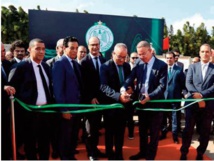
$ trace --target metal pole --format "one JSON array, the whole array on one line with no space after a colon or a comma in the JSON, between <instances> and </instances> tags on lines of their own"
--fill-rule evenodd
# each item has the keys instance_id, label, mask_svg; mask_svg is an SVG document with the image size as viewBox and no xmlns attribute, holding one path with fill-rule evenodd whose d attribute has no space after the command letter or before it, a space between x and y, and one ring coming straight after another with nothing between
<instances>
[{"instance_id":1,"label":"metal pole","mask_svg":"<svg viewBox=\"0 0 214 161\"><path fill-rule=\"evenodd\" d=\"M16 142L15 127L15 120L14 105L14 96L12 95L10 96L11 104L11 126L12 140L12 148L13 156L13 160L16 160L17 159L16 154Z\"/></svg>"}]
</instances>

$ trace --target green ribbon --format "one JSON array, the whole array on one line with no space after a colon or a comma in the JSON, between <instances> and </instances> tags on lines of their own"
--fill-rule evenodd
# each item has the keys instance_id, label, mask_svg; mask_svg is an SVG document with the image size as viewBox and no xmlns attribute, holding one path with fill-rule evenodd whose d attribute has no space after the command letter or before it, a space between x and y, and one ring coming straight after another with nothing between
<instances>
[{"instance_id":1,"label":"green ribbon","mask_svg":"<svg viewBox=\"0 0 214 161\"><path fill-rule=\"evenodd\" d=\"M105 105L101 104L50 104L38 106L34 105L29 105L23 102L16 98L13 99L18 102L22 107L28 111L36 112L53 113L59 112L64 113L85 113L99 111L113 109L119 108L123 109L125 107L122 104L118 103ZM53 110L53 108L64 108L62 107L71 108L75 107L82 108L77 110L73 110L63 111L65 112Z\"/></svg>"},{"instance_id":2,"label":"green ribbon","mask_svg":"<svg viewBox=\"0 0 214 161\"><path fill-rule=\"evenodd\" d=\"M115 109L119 108L123 109L124 107L123 105L119 103L111 104L70 104L51 104L38 106L34 105L29 105L23 102L17 98L14 98L14 101L17 101L22 107L28 111L36 112L53 113L59 112L64 113L71 113L75 114L80 113L84 113L100 111L104 110ZM155 108L142 108L136 107L136 110L153 111L179 111L184 109L196 103L201 101L205 101L214 100L214 98L205 98L201 99L170 99L164 100L166 99L152 100L151 100L147 102L154 103L164 103L169 102L167 103L177 102L181 102L183 101L188 102L192 102L187 105L181 108L177 109L173 109ZM53 110L54 108L58 109L59 108L64 108L62 107L71 108L77 107L81 109L71 109L67 111L61 112L63 111L59 111ZM136 106L141 105L140 102L140 101L136 101L132 103Z\"/></svg>"},{"instance_id":3,"label":"green ribbon","mask_svg":"<svg viewBox=\"0 0 214 161\"><path fill-rule=\"evenodd\" d=\"M179 111L184 109L192 105L193 104L197 103L201 101L205 101L214 100L214 98L205 98L201 99L169 99L165 100L167 99L151 100L147 102L156 103L165 103L180 102L184 101L185 102L192 102L188 104L189 105L184 106L181 108L176 109L172 109L156 108L142 108L136 107L136 110L151 111L167 111L165 112L174 111ZM132 105L138 106L136 105L140 105L140 101L136 101L132 103L134 104Z\"/></svg>"}]
</instances>

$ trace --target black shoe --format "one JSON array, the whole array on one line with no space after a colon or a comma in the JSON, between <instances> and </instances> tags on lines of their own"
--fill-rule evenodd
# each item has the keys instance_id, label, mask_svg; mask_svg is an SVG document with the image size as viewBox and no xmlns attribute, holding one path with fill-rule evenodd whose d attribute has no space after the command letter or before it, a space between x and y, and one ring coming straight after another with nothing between
<instances>
[{"instance_id":1,"label":"black shoe","mask_svg":"<svg viewBox=\"0 0 214 161\"><path fill-rule=\"evenodd\" d=\"M121 156L117 156L113 159L116 160L123 160L125 159Z\"/></svg>"},{"instance_id":2,"label":"black shoe","mask_svg":"<svg viewBox=\"0 0 214 161\"><path fill-rule=\"evenodd\" d=\"M59 158L59 153L57 152L52 152L52 158L55 159Z\"/></svg>"},{"instance_id":3,"label":"black shoe","mask_svg":"<svg viewBox=\"0 0 214 161\"><path fill-rule=\"evenodd\" d=\"M135 155L130 156L129 159L132 160L138 160L144 158L146 158L146 156L139 152L140 153L138 153Z\"/></svg>"},{"instance_id":4,"label":"black shoe","mask_svg":"<svg viewBox=\"0 0 214 161\"><path fill-rule=\"evenodd\" d=\"M75 148L74 154L79 154L79 150L76 150Z\"/></svg>"},{"instance_id":5,"label":"black shoe","mask_svg":"<svg viewBox=\"0 0 214 161\"><path fill-rule=\"evenodd\" d=\"M166 139L166 135L164 134L163 134L159 137L159 141L160 140Z\"/></svg>"},{"instance_id":6,"label":"black shoe","mask_svg":"<svg viewBox=\"0 0 214 161\"><path fill-rule=\"evenodd\" d=\"M17 159L20 160L25 160L26 159L25 155L18 152L17 153Z\"/></svg>"},{"instance_id":7,"label":"black shoe","mask_svg":"<svg viewBox=\"0 0 214 161\"><path fill-rule=\"evenodd\" d=\"M72 157L68 160L78 160L74 157Z\"/></svg>"},{"instance_id":8,"label":"black shoe","mask_svg":"<svg viewBox=\"0 0 214 161\"><path fill-rule=\"evenodd\" d=\"M102 158L106 158L108 156L106 154L98 150L96 153L96 156Z\"/></svg>"},{"instance_id":9,"label":"black shoe","mask_svg":"<svg viewBox=\"0 0 214 161\"><path fill-rule=\"evenodd\" d=\"M179 142L178 138L173 138L173 140L175 144L179 144Z\"/></svg>"},{"instance_id":10,"label":"black shoe","mask_svg":"<svg viewBox=\"0 0 214 161\"><path fill-rule=\"evenodd\" d=\"M115 157L111 156L112 157L108 157L108 160L115 160Z\"/></svg>"},{"instance_id":11,"label":"black shoe","mask_svg":"<svg viewBox=\"0 0 214 161\"><path fill-rule=\"evenodd\" d=\"M183 154L180 156L180 160L187 160L187 156Z\"/></svg>"},{"instance_id":12,"label":"black shoe","mask_svg":"<svg viewBox=\"0 0 214 161\"><path fill-rule=\"evenodd\" d=\"M199 153L196 158L196 160L203 160L203 155L199 155Z\"/></svg>"}]
</instances>

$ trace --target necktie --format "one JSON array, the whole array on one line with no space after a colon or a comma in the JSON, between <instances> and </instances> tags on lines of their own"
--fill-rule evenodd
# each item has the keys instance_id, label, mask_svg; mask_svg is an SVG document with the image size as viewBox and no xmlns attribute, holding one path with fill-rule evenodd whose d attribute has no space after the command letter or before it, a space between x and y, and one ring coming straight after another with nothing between
<instances>
[{"instance_id":1,"label":"necktie","mask_svg":"<svg viewBox=\"0 0 214 161\"><path fill-rule=\"evenodd\" d=\"M44 89L46 97L47 103L50 103L51 101L51 99L49 89L44 75L42 70L41 65L38 65L39 71L42 81L42 82Z\"/></svg>"},{"instance_id":2,"label":"necktie","mask_svg":"<svg viewBox=\"0 0 214 161\"><path fill-rule=\"evenodd\" d=\"M77 69L76 62L75 64L74 60L72 60L73 68L75 74L77 78L79 85L81 81L80 77L80 74Z\"/></svg>"},{"instance_id":3,"label":"necktie","mask_svg":"<svg viewBox=\"0 0 214 161\"><path fill-rule=\"evenodd\" d=\"M169 67L168 74L168 78L171 78L172 72L172 67Z\"/></svg>"},{"instance_id":4,"label":"necktie","mask_svg":"<svg viewBox=\"0 0 214 161\"><path fill-rule=\"evenodd\" d=\"M147 65L149 64L145 63L144 63L143 76L142 84L145 84L147 75Z\"/></svg>"},{"instance_id":5,"label":"necktie","mask_svg":"<svg viewBox=\"0 0 214 161\"><path fill-rule=\"evenodd\" d=\"M118 64L119 74L118 72L119 75L120 85L123 85L124 81L123 74L123 66L119 66Z\"/></svg>"},{"instance_id":6,"label":"necktie","mask_svg":"<svg viewBox=\"0 0 214 161\"><path fill-rule=\"evenodd\" d=\"M96 63L96 70L99 74L99 68L98 57L93 58L95 59Z\"/></svg>"},{"instance_id":7,"label":"necktie","mask_svg":"<svg viewBox=\"0 0 214 161\"><path fill-rule=\"evenodd\" d=\"M144 98L144 94L146 93L146 89L145 85L147 74L147 65L149 64L145 63L144 62L143 71L143 75L141 87L140 91L139 100L143 100Z\"/></svg>"},{"instance_id":8,"label":"necktie","mask_svg":"<svg viewBox=\"0 0 214 161\"><path fill-rule=\"evenodd\" d=\"M202 74L203 80L204 80L206 73L207 68L207 64L203 64L202 67Z\"/></svg>"}]
</instances>

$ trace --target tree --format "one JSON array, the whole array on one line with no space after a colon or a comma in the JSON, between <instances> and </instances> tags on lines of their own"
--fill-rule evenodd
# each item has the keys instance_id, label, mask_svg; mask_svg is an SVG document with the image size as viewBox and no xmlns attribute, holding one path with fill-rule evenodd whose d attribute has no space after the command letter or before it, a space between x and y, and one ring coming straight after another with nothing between
<instances>
[{"instance_id":1,"label":"tree","mask_svg":"<svg viewBox=\"0 0 214 161\"><path fill-rule=\"evenodd\" d=\"M201 23L199 27L195 28L194 25L192 27L188 21L183 25L183 31L179 30L177 32L174 36L171 24L170 29L172 31L168 31L170 34L170 49L175 49L181 51L179 52L185 56L192 56L190 57L198 56L198 52L201 45L205 43L207 43L211 45L211 47L214 47L214 31L213 32L210 36L207 31L204 23ZM213 29L214 30L214 26Z\"/></svg>"},{"instance_id":2,"label":"tree","mask_svg":"<svg viewBox=\"0 0 214 161\"><path fill-rule=\"evenodd\" d=\"M19 7L17 12L17 8L12 5L11 5L7 8L3 6L2 7L2 12L1 10L2 18L2 22L1 26L2 30L1 29L2 38L2 42L5 43L10 43L18 39L20 39L24 41L24 42L28 42L28 14L20 7Z\"/></svg>"}]
</instances>

